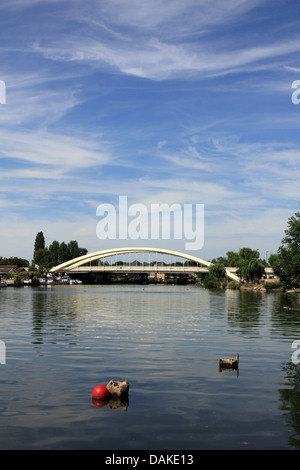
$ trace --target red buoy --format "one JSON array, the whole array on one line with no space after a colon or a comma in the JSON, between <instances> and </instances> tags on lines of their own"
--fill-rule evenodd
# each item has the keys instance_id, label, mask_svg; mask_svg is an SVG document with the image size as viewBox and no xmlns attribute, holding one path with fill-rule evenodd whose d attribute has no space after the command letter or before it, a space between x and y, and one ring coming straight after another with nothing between
<instances>
[{"instance_id":1,"label":"red buoy","mask_svg":"<svg viewBox=\"0 0 300 470\"><path fill-rule=\"evenodd\" d=\"M104 400L108 399L110 394L109 393L108 389L104 386L102 385L98 385L93 389L92 394L92 398L95 399Z\"/></svg>"}]
</instances>

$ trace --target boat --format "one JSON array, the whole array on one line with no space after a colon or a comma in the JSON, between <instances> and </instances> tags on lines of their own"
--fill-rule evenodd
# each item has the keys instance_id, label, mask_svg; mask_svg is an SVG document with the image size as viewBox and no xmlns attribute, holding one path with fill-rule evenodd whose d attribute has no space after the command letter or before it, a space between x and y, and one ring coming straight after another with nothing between
<instances>
[{"instance_id":1,"label":"boat","mask_svg":"<svg viewBox=\"0 0 300 470\"><path fill-rule=\"evenodd\" d=\"M0 281L0 287L4 288L7 287L7 283L4 281Z\"/></svg>"},{"instance_id":2,"label":"boat","mask_svg":"<svg viewBox=\"0 0 300 470\"><path fill-rule=\"evenodd\" d=\"M61 283L64 284L70 284L70 280L69 276L66 275L61 278Z\"/></svg>"}]
</instances>

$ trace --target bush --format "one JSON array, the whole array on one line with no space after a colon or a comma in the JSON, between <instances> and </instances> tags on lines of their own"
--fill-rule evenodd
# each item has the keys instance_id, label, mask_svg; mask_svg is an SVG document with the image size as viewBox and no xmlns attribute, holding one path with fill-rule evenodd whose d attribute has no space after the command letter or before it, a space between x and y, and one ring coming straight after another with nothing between
<instances>
[{"instance_id":1,"label":"bush","mask_svg":"<svg viewBox=\"0 0 300 470\"><path fill-rule=\"evenodd\" d=\"M233 290L240 290L241 286L241 283L238 283L232 282L228 284L227 283L226 287Z\"/></svg>"},{"instance_id":2,"label":"bush","mask_svg":"<svg viewBox=\"0 0 300 470\"><path fill-rule=\"evenodd\" d=\"M218 279L211 277L208 276L204 281L204 287L207 288L220 288L220 281Z\"/></svg>"}]
</instances>

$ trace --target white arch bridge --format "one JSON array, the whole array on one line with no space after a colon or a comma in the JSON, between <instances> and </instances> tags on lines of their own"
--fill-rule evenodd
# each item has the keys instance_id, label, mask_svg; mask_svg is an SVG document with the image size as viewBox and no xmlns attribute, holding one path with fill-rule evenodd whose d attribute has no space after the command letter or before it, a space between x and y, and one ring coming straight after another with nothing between
<instances>
[{"instance_id":1,"label":"white arch bridge","mask_svg":"<svg viewBox=\"0 0 300 470\"><path fill-rule=\"evenodd\" d=\"M54 273L60 272L69 273L120 273L145 274L154 273L191 274L208 273L210 266L214 264L190 254L165 249L136 247L130 248L121 248L105 250L92 253L70 260L52 268L49 272ZM229 279L238 282L240 281L239 277L235 274L236 268L226 268L226 274ZM169 262L167 263L158 259L158 255L168 256ZM133 255L135 255L134 261L131 261ZM116 256L116 262L112 262Z\"/></svg>"}]
</instances>

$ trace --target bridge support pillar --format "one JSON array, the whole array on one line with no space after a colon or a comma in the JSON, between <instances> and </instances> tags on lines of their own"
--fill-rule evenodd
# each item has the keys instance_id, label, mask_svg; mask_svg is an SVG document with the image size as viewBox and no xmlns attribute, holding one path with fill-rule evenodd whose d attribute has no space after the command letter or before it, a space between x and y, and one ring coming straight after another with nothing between
<instances>
[{"instance_id":1,"label":"bridge support pillar","mask_svg":"<svg viewBox=\"0 0 300 470\"><path fill-rule=\"evenodd\" d=\"M102 284L110 284L111 282L111 274L106 272L102 273L99 277L99 283Z\"/></svg>"},{"instance_id":2,"label":"bridge support pillar","mask_svg":"<svg viewBox=\"0 0 300 470\"><path fill-rule=\"evenodd\" d=\"M143 284L148 284L149 280L148 277L148 273L143 273L139 274L139 282Z\"/></svg>"}]
</instances>

